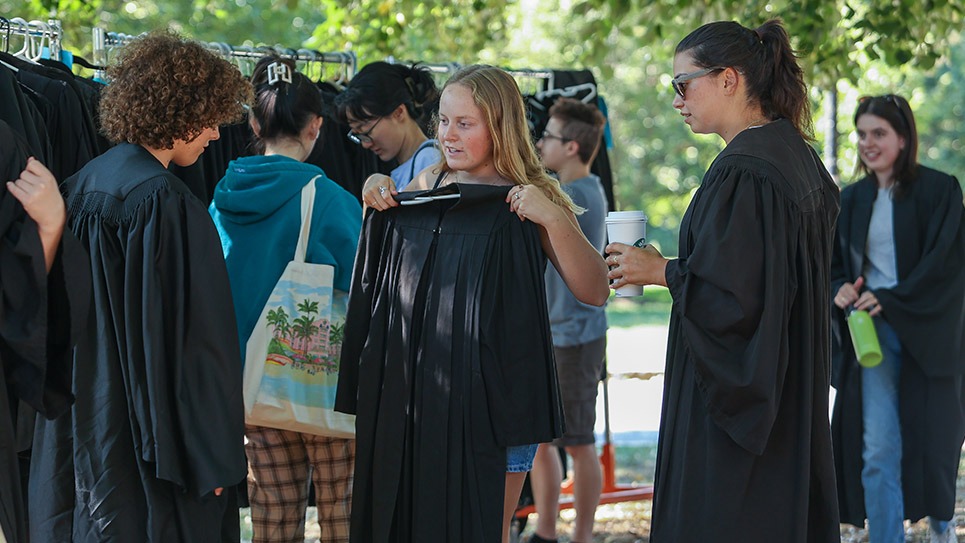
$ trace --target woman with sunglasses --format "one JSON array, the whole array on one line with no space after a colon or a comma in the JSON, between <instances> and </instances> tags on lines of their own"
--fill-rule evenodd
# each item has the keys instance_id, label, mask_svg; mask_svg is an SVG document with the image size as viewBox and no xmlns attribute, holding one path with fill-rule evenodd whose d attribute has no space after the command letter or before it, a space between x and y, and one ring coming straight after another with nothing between
<instances>
[{"instance_id":1,"label":"woman with sunglasses","mask_svg":"<svg viewBox=\"0 0 965 543\"><path fill-rule=\"evenodd\" d=\"M832 262L834 384L837 389L833 421L841 521L862 526L867 517L870 542L904 542L904 519L916 521L929 515L932 542L957 541L952 522L955 504L955 484L965 430L963 410L963 331L965 324L965 230L961 187L955 178L917 163L918 138L914 117L906 99L892 94L862 99L854 115L858 138L860 180L843 189ZM845 312L852 307L869 312L873 319L884 358L876 367L858 366L845 321Z\"/></svg>"},{"instance_id":2,"label":"woman with sunglasses","mask_svg":"<svg viewBox=\"0 0 965 543\"><path fill-rule=\"evenodd\" d=\"M336 98L339 120L352 128L347 137L353 142L371 150L383 161L397 164L390 174L391 184L398 190L404 189L416 174L425 168L440 162L441 156L435 140L428 139L425 132L430 111L438 100L438 90L429 71L416 65L409 66L375 62L365 66L351 81L347 88Z\"/></svg>"},{"instance_id":3,"label":"woman with sunglasses","mask_svg":"<svg viewBox=\"0 0 965 543\"><path fill-rule=\"evenodd\" d=\"M715 133L727 144L712 163L681 222L679 257L667 260L651 245L638 248L612 242L606 249L614 289L627 284L667 286L673 298L650 539L654 543L773 541L810 543L840 541L828 416L829 372L829 274L832 231L838 208L838 189L808 142L810 119L806 85L784 27L774 19L753 30L733 22L714 22L700 27L678 44L674 60L674 104L694 133Z\"/></svg>"}]
</instances>

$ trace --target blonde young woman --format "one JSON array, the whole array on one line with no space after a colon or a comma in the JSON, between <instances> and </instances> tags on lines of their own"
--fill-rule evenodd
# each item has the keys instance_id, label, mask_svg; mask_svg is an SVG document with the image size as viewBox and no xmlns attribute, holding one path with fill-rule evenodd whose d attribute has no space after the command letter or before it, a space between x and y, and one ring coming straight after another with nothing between
<instances>
[{"instance_id":1,"label":"blonde young woman","mask_svg":"<svg viewBox=\"0 0 965 543\"><path fill-rule=\"evenodd\" d=\"M550 259L578 300L600 306L608 296L605 264L580 231L573 213L579 210L542 167L528 134L522 99L514 80L505 71L489 66L470 66L456 73L444 86L439 108L438 135L445 162L422 171L402 194L384 177L371 177L363 191L363 202L378 211L367 215L353 281L337 407L358 414L358 451L352 541L490 541L507 536L509 522L537 444L560 436L561 418L542 279L544 258Z\"/></svg>"}]
</instances>

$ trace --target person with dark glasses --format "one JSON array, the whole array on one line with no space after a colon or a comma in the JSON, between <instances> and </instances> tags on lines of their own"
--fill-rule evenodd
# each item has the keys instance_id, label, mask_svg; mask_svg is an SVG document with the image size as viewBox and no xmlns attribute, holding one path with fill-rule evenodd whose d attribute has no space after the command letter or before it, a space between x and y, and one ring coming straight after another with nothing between
<instances>
[{"instance_id":1,"label":"person with dark glasses","mask_svg":"<svg viewBox=\"0 0 965 543\"><path fill-rule=\"evenodd\" d=\"M339 119L352 129L345 135L350 141L372 151L384 162L395 163L389 176L375 174L368 179L364 190L371 190L368 181L382 190L379 195L391 190L401 190L422 170L441 161L441 155L435 142L426 135L429 114L438 98L439 92L429 71L416 65L410 66L380 62L374 62L365 66L351 81L344 91L335 100Z\"/></svg>"},{"instance_id":2,"label":"person with dark glasses","mask_svg":"<svg viewBox=\"0 0 965 543\"><path fill-rule=\"evenodd\" d=\"M842 521L863 527L866 518L871 542L904 542L904 519L915 522L928 515L932 543L957 542L952 516L955 508L955 484L965 432L965 405L962 400L965 369L962 332L965 327L965 224L961 186L955 177L917 163L918 137L914 116L905 98L892 94L861 98L854 116L858 140L857 180L843 189L832 262L833 353L836 394L832 426ZM876 367L858 366L845 321L845 312L854 307L872 315L883 357Z\"/></svg>"},{"instance_id":3,"label":"person with dark glasses","mask_svg":"<svg viewBox=\"0 0 965 543\"><path fill-rule=\"evenodd\" d=\"M663 405L658 444L650 541L684 543L766 541L805 543L840 541L828 412L830 361L829 269L834 222L838 211L839 191L810 144L811 122L806 84L782 22L773 19L754 29L732 22L712 22L693 31L677 45L673 63L673 104L693 133L716 134L727 144L708 169L681 222L678 258L666 259L652 244L639 248L612 242L606 249L613 289L628 284L667 286L673 299Z\"/></svg>"}]
</instances>

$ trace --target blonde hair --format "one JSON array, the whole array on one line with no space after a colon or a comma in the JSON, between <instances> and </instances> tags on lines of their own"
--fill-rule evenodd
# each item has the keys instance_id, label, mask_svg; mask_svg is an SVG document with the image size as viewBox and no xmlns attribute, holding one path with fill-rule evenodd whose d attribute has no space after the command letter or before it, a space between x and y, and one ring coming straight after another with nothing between
<instances>
[{"instance_id":1,"label":"blonde hair","mask_svg":"<svg viewBox=\"0 0 965 543\"><path fill-rule=\"evenodd\" d=\"M461 85L471 91L474 102L482 111L487 123L492 145L493 161L498 174L518 185L533 185L541 189L548 198L561 207L578 214L583 212L561 188L558 181L549 176L539 159L528 129L522 96L513 77L502 69L487 65L471 65L458 70L444 85L443 90L454 85ZM442 166L444 171L452 171L444 162Z\"/></svg>"}]
</instances>

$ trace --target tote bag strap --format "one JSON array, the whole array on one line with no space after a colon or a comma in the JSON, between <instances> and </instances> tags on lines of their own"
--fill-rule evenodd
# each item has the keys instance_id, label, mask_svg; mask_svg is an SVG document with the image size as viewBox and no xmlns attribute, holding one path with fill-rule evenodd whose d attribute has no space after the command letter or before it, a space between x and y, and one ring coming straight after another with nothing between
<instances>
[{"instance_id":1,"label":"tote bag strap","mask_svg":"<svg viewBox=\"0 0 965 543\"><path fill-rule=\"evenodd\" d=\"M307 246L309 239L315 195L315 181L322 176L318 175L310 180L304 187L301 192L301 222L299 230L299 237L296 246L293 261L305 263L306 258Z\"/></svg>"}]
</instances>

